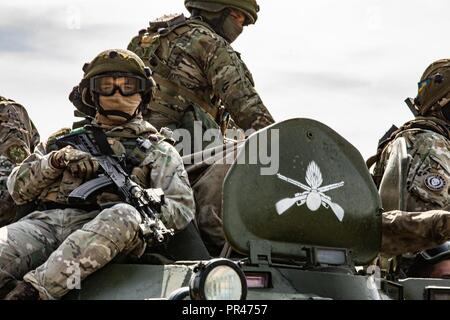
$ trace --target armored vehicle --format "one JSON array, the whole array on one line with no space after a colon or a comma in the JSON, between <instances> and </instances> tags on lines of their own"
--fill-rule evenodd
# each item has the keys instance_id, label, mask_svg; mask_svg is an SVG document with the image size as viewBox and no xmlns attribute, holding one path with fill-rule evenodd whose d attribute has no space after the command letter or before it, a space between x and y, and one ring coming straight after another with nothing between
<instances>
[{"instance_id":1,"label":"armored vehicle","mask_svg":"<svg viewBox=\"0 0 450 320\"><path fill-rule=\"evenodd\" d=\"M84 281L81 290L74 290L66 298L73 299L204 299L210 300L299 299L374 300L388 299L419 298L416 294L404 294L418 289L417 283L381 281L375 267L367 267L379 253L381 242L381 219L382 207L378 193L360 153L347 141L331 129L317 121L305 119L293 119L273 125L252 135L239 147L236 159L224 182L223 211L224 229L229 246L222 257L197 261L172 261L185 260L186 254L173 254L171 261L151 251L138 261L123 261L110 264ZM170 242L186 242L176 236Z\"/></svg>"}]
</instances>

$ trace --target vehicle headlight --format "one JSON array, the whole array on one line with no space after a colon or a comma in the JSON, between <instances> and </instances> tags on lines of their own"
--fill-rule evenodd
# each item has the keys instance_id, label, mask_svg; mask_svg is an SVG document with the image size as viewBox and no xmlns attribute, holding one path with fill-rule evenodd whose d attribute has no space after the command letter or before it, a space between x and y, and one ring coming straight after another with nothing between
<instances>
[{"instance_id":1,"label":"vehicle headlight","mask_svg":"<svg viewBox=\"0 0 450 320\"><path fill-rule=\"evenodd\" d=\"M205 264L200 264L192 278L190 284L190 290L191 298L197 300L245 300L247 293L247 286L244 273L236 263L227 259L214 259Z\"/></svg>"}]
</instances>

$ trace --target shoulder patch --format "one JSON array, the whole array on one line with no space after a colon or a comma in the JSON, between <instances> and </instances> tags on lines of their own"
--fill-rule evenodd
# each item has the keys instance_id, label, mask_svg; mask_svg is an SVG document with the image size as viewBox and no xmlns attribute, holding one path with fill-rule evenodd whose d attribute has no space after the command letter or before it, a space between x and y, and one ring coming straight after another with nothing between
<instances>
[{"instance_id":1,"label":"shoulder patch","mask_svg":"<svg viewBox=\"0 0 450 320\"><path fill-rule=\"evenodd\" d=\"M25 148L23 146L19 145L11 145L7 150L7 155L11 161L17 164L21 163L22 161L26 159L29 154Z\"/></svg>"},{"instance_id":2,"label":"shoulder patch","mask_svg":"<svg viewBox=\"0 0 450 320\"><path fill-rule=\"evenodd\" d=\"M447 185L448 184L446 179L442 176L438 174L429 174L425 179L425 184L428 189L436 192L444 190L444 189Z\"/></svg>"}]
</instances>

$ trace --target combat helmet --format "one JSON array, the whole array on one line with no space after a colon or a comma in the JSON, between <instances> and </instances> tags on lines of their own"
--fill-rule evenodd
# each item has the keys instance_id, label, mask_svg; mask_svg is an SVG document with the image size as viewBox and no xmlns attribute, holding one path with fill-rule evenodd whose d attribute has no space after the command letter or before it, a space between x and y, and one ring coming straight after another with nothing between
<instances>
[{"instance_id":1,"label":"combat helmet","mask_svg":"<svg viewBox=\"0 0 450 320\"><path fill-rule=\"evenodd\" d=\"M92 89L92 79L102 74L111 73L127 75L132 75L142 80L140 93L142 97L142 102L138 109L143 111L152 98L153 90L155 86L155 81L153 80L151 71L137 55L131 51L120 49L113 49L104 51L96 56L90 63L86 63L83 68L84 74L83 78L79 85L75 87L69 97L70 101L74 104L78 111L74 114L79 117L93 118L98 110L101 111L101 108L98 102L98 96Z\"/></svg>"},{"instance_id":2,"label":"combat helmet","mask_svg":"<svg viewBox=\"0 0 450 320\"><path fill-rule=\"evenodd\" d=\"M418 85L418 94L415 100L415 103L418 113L423 116L429 114L433 107L438 107L439 110L445 105L440 103L450 92L450 59L443 59L434 62L426 69Z\"/></svg>"},{"instance_id":3,"label":"combat helmet","mask_svg":"<svg viewBox=\"0 0 450 320\"><path fill-rule=\"evenodd\" d=\"M185 0L185 5L188 10L192 13L192 9L198 9L207 11L212 12L219 12L227 8L233 8L241 11L246 14L247 18L245 24L246 25L253 24L257 21L259 9L259 5L257 4L256 0Z\"/></svg>"}]
</instances>

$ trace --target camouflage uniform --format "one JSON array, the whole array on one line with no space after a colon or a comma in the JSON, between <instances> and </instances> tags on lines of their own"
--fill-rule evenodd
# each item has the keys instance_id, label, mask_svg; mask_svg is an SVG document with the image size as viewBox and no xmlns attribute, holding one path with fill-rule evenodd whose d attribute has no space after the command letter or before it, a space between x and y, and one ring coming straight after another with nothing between
<instances>
[{"instance_id":1,"label":"camouflage uniform","mask_svg":"<svg viewBox=\"0 0 450 320\"><path fill-rule=\"evenodd\" d=\"M450 202L449 192L450 174L450 140L444 135L447 129L447 125L441 120L434 118L419 118L411 122L407 123L404 127L413 127L410 129L401 129L392 142L387 145L381 155L380 160L374 170L374 175L382 177L391 153L391 147L395 140L401 138L405 138L409 160L408 174L406 184L406 211L414 212L443 209L447 208ZM441 127L441 133L434 131L414 127L418 125L423 126L428 125L430 129L434 128Z\"/></svg>"},{"instance_id":2,"label":"camouflage uniform","mask_svg":"<svg viewBox=\"0 0 450 320\"><path fill-rule=\"evenodd\" d=\"M56 169L50 164L54 146L50 139L47 145L41 144L36 152L26 159L21 166L15 168L8 181L8 188L15 201L19 204L38 199L40 205L50 210L36 211L18 222L0 229L0 288L12 280L23 278L37 289L42 299L59 299L70 290L79 286L79 282L114 259L126 255L139 257L147 246L139 233L140 215L132 206L121 202L116 195L105 192L99 195L94 203L87 203L82 209L68 205L67 198L70 192L85 182L81 179L73 176L69 170ZM115 155L126 155L127 163L132 163L129 169L133 180L145 188L162 188L165 193L165 204L162 209L162 218L167 227L181 230L187 226L194 217L195 206L193 196L181 158L173 146L161 139L151 125L139 117L123 125L115 127L105 132ZM151 146L145 153L137 145L137 137L151 140ZM107 202L117 202L117 204L105 210L88 210L88 206L94 206Z\"/></svg>"},{"instance_id":3,"label":"camouflage uniform","mask_svg":"<svg viewBox=\"0 0 450 320\"><path fill-rule=\"evenodd\" d=\"M235 9L246 15L244 25L256 23L259 7L255 0L185 0L185 5L192 15L188 20L183 16L165 16L150 23L150 27L140 32L129 44L128 49L135 52L153 71L157 85L153 99L150 103L146 118L158 128L166 126L172 129L183 129L191 135L191 153L200 151L196 143L196 134L202 134L209 129L221 130L223 134L226 129L258 130L272 124L274 120L257 93L252 75L238 53L230 45L238 35L233 28L226 24L231 9ZM225 241L222 225L222 183L230 166L219 162L211 165L195 163L192 167L187 166L187 170L195 172L196 178L191 180L198 208L196 215L200 230L211 254L217 255ZM199 139L203 142L200 148L205 149L210 147L210 142ZM194 126L195 121L202 123L199 131Z\"/></svg>"},{"instance_id":4,"label":"camouflage uniform","mask_svg":"<svg viewBox=\"0 0 450 320\"><path fill-rule=\"evenodd\" d=\"M223 248L226 241L223 226L222 197L223 199L223 182L240 149L243 145L243 141L236 143L229 143L213 149L208 150L209 156L202 155L203 161L186 166L192 188L194 192L196 204L196 221L200 231L203 240L209 252L213 256L219 256ZM182 158L185 163L193 163L193 161L199 154L188 155Z\"/></svg>"},{"instance_id":5,"label":"camouflage uniform","mask_svg":"<svg viewBox=\"0 0 450 320\"><path fill-rule=\"evenodd\" d=\"M450 211L435 210L423 212L412 212L394 211L383 213L382 228L383 238L381 252L386 256L390 257L399 255L410 252L414 253L436 247L449 240L450 240Z\"/></svg>"},{"instance_id":6,"label":"camouflage uniform","mask_svg":"<svg viewBox=\"0 0 450 320\"><path fill-rule=\"evenodd\" d=\"M223 105L239 127L244 130L253 129L258 130L275 122L255 90L252 76L245 64L225 39L219 35L206 23L194 18L186 19L174 18L171 23L170 18L165 17L159 20L169 20L167 28L161 31L159 22L151 23L149 28L140 32L138 36L133 39L127 48L139 55L145 63L149 65L154 72L154 76L158 85L152 102L149 107L148 121L157 127L186 128L191 130L193 120L202 121L205 128L218 127L214 123L220 120L219 108Z\"/></svg>"},{"instance_id":7,"label":"camouflage uniform","mask_svg":"<svg viewBox=\"0 0 450 320\"><path fill-rule=\"evenodd\" d=\"M426 211L439 210L449 210L450 199L449 195L450 171L450 141L445 135L446 125L441 119L420 117L404 125L398 132L393 140L385 146L374 170L374 175L377 181L381 181L386 165L390 158L392 146L396 139L404 138L406 142L409 165L407 171L405 210L407 212L423 212L423 215L418 214L414 221L419 222L412 227L407 224L413 221L405 216L401 217L404 213L398 212L400 218L394 218L392 212L387 213L388 217L383 225L386 230L397 228L396 230L403 230L398 226L394 227L388 224L404 221L403 226L407 235L412 229L417 232L418 239L428 234L428 246L418 240L413 242L417 247L411 246L410 235L407 241L399 241L400 235L394 236L395 234L389 231L383 232L383 248L390 252L409 252L409 249L414 248L413 252L428 249L436 244L436 238L434 234L448 233L446 224L439 225L440 229L435 229L432 234L430 226L437 226L435 219L436 215L432 215Z\"/></svg>"},{"instance_id":8,"label":"camouflage uniform","mask_svg":"<svg viewBox=\"0 0 450 320\"><path fill-rule=\"evenodd\" d=\"M39 135L34 125L30 119L24 107L13 101L0 96L0 140L2 143L0 146L0 227L5 225L12 221L16 213L16 207L9 194L6 187L6 181L14 166L20 163L34 151L34 149L39 142Z\"/></svg>"},{"instance_id":9,"label":"camouflage uniform","mask_svg":"<svg viewBox=\"0 0 450 320\"><path fill-rule=\"evenodd\" d=\"M145 119L158 128L185 129L191 134L192 147L195 147L194 122L199 120L202 124L202 133L208 129L221 129L223 133L226 127L259 130L275 122L255 89L252 75L239 55L225 38L218 34L210 24L197 18L186 19L182 16L167 16L150 23L149 29L140 32L129 44L128 49L135 52L152 70L157 85ZM210 166L201 166L203 171L200 178L191 181L197 203L198 203L196 216L202 236L211 254L217 255L225 241L222 225L221 201L223 181L230 165L217 163ZM235 1L235 7L245 4L250 8L256 4ZM232 122L226 124L226 114L231 114ZM203 141L202 148L206 148L209 142ZM192 168L198 172L200 166L196 165ZM203 1L209 4L217 1ZM191 152L200 151L193 148Z\"/></svg>"}]
</instances>

